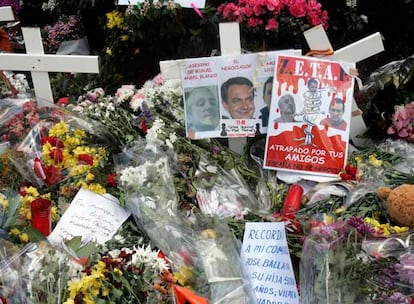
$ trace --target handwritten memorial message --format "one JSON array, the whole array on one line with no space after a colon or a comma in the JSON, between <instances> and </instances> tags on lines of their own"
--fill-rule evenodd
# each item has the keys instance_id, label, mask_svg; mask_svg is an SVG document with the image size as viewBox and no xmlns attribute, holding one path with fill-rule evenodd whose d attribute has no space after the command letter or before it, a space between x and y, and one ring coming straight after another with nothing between
<instances>
[{"instance_id":1,"label":"handwritten memorial message","mask_svg":"<svg viewBox=\"0 0 414 304\"><path fill-rule=\"evenodd\" d=\"M52 244L59 244L64 240L69 240L76 236L81 236L83 240L91 240L101 244L111 239L122 224L129 216L130 212L120 206L118 200L114 197L110 195L101 195L82 188L76 195L68 208L48 238Z\"/></svg>"},{"instance_id":2,"label":"handwritten memorial message","mask_svg":"<svg viewBox=\"0 0 414 304\"><path fill-rule=\"evenodd\" d=\"M247 222L246 224L241 255L244 267L249 275L255 294L257 304L292 304L299 303L299 297L287 243L286 239L284 222L271 223Z\"/></svg>"}]
</instances>

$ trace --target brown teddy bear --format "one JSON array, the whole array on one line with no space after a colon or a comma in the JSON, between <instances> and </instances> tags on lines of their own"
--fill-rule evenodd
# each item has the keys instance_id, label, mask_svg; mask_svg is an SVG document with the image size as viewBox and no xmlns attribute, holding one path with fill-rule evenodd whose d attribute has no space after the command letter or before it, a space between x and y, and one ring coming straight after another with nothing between
<instances>
[{"instance_id":1,"label":"brown teddy bear","mask_svg":"<svg viewBox=\"0 0 414 304\"><path fill-rule=\"evenodd\" d=\"M386 209L389 217L397 223L402 226L408 226L414 228L414 184L403 184L393 189L386 187L379 187L377 191L378 196L386 201Z\"/></svg>"}]
</instances>

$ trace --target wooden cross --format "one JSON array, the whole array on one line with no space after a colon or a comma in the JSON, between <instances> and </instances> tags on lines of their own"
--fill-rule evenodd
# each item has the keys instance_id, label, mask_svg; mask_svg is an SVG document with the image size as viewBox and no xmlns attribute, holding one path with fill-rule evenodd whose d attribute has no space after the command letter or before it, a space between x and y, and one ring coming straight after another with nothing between
<instances>
[{"instance_id":1,"label":"wooden cross","mask_svg":"<svg viewBox=\"0 0 414 304\"><path fill-rule=\"evenodd\" d=\"M378 53L384 51L384 46L380 33L375 33L367 37L349 45L336 51L331 55L325 56L322 58L326 59L357 63ZM311 50L320 51L333 50L326 33L321 24L304 32L305 38ZM350 132L350 137L356 146L362 146L369 144L368 140L356 137L366 130L366 125L362 118L362 113L357 106L355 100L353 100L352 108L353 114L351 119Z\"/></svg>"},{"instance_id":2,"label":"wooden cross","mask_svg":"<svg viewBox=\"0 0 414 304\"><path fill-rule=\"evenodd\" d=\"M88 73L99 73L99 69L98 56L61 55L44 54L43 45L39 28L22 28L23 36L27 53L28 54L0 53L0 70L23 71L30 71L36 98L39 105L46 105L54 102L48 72L65 72Z\"/></svg>"}]
</instances>

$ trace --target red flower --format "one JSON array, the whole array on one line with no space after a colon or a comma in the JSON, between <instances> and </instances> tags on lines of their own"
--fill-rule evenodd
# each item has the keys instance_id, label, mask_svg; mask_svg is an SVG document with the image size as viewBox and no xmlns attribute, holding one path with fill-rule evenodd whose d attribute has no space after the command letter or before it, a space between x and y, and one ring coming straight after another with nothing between
<instances>
[{"instance_id":1,"label":"red flower","mask_svg":"<svg viewBox=\"0 0 414 304\"><path fill-rule=\"evenodd\" d=\"M118 183L117 182L116 176L117 177L116 173L110 173L112 174L108 174L107 179L107 185L111 187L116 187Z\"/></svg>"},{"instance_id":2,"label":"red flower","mask_svg":"<svg viewBox=\"0 0 414 304\"><path fill-rule=\"evenodd\" d=\"M42 137L41 142L42 145L46 144L44 143L48 143L53 147L62 148L64 147L64 143L59 139L56 137L46 136L48 137Z\"/></svg>"},{"instance_id":3,"label":"red flower","mask_svg":"<svg viewBox=\"0 0 414 304\"><path fill-rule=\"evenodd\" d=\"M147 125L144 119L143 122L142 120L139 124L139 127L143 132L145 134L147 133L148 129Z\"/></svg>"},{"instance_id":4,"label":"red flower","mask_svg":"<svg viewBox=\"0 0 414 304\"><path fill-rule=\"evenodd\" d=\"M57 148L50 150L49 156L57 163L61 163L63 160L63 154L61 149Z\"/></svg>"},{"instance_id":5,"label":"red flower","mask_svg":"<svg viewBox=\"0 0 414 304\"><path fill-rule=\"evenodd\" d=\"M80 154L79 153L78 158L79 163L83 164L90 165L92 166L94 161L93 157L87 154Z\"/></svg>"},{"instance_id":6,"label":"red flower","mask_svg":"<svg viewBox=\"0 0 414 304\"><path fill-rule=\"evenodd\" d=\"M61 169L53 166L50 166L46 168L46 175L45 182L47 186L51 186L61 181L62 179L63 178Z\"/></svg>"},{"instance_id":7,"label":"red flower","mask_svg":"<svg viewBox=\"0 0 414 304\"><path fill-rule=\"evenodd\" d=\"M58 99L57 104L61 105L65 105L69 104L69 97L62 97Z\"/></svg>"},{"instance_id":8,"label":"red flower","mask_svg":"<svg viewBox=\"0 0 414 304\"><path fill-rule=\"evenodd\" d=\"M346 165L344 171L341 173L340 174L341 179L344 180L355 180L357 175L357 167L354 167L350 165Z\"/></svg>"}]
</instances>

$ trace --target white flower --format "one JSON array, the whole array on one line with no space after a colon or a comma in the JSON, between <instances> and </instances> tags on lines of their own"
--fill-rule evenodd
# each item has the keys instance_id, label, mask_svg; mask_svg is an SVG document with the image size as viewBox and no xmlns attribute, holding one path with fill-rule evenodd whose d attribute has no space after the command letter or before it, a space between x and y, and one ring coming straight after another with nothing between
<instances>
[{"instance_id":1,"label":"white flower","mask_svg":"<svg viewBox=\"0 0 414 304\"><path fill-rule=\"evenodd\" d=\"M120 104L130 99L135 93L135 85L122 85L120 89L119 87L115 94L116 98L116 103L119 104Z\"/></svg>"},{"instance_id":2,"label":"white flower","mask_svg":"<svg viewBox=\"0 0 414 304\"><path fill-rule=\"evenodd\" d=\"M136 111L141 107L142 103L145 99L145 95L142 91L138 91L137 93L133 95L130 102L130 106L132 110Z\"/></svg>"}]
</instances>

